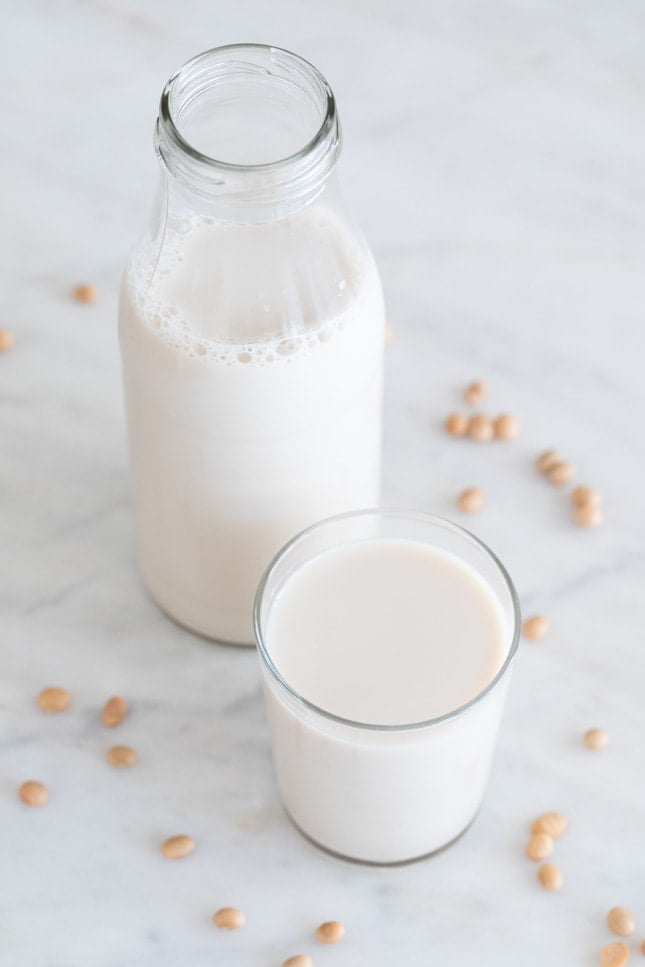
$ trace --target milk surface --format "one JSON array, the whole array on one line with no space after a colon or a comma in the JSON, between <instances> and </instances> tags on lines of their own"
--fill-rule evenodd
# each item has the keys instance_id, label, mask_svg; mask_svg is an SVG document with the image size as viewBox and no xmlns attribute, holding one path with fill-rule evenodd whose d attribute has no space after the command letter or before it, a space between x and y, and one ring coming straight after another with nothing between
<instances>
[{"instance_id":1,"label":"milk surface","mask_svg":"<svg viewBox=\"0 0 645 967\"><path fill-rule=\"evenodd\" d=\"M375 863L396 863L424 856L450 843L468 827L481 804L508 684L508 674L462 713L437 724L399 730L395 726L418 724L456 709L475 698L492 682L509 652L512 634L497 596L473 568L449 552L408 540L376 538L335 546L304 562L283 584L272 601L266 624L266 648L279 672L292 689L319 708L353 722L389 728L366 728L333 720L304 705L264 668L264 681L276 773L284 806L300 829L320 845L343 856Z\"/></svg>"},{"instance_id":2,"label":"milk surface","mask_svg":"<svg viewBox=\"0 0 645 967\"><path fill-rule=\"evenodd\" d=\"M502 609L486 582L471 567L448 552L414 541L381 539L341 545L313 557L289 578L274 601L267 627L267 648L284 678L300 695L327 711L354 721L374 724L397 725L428 720L458 708L483 690L496 674L505 656L505 624Z\"/></svg>"},{"instance_id":3,"label":"milk surface","mask_svg":"<svg viewBox=\"0 0 645 967\"><path fill-rule=\"evenodd\" d=\"M258 580L271 558L291 536L314 521L345 510L377 504L379 493L384 310L378 273L368 253L333 217L308 209L292 217L255 225L226 224L207 218L168 222L161 252L141 246L130 263L122 289L120 323L130 451L135 497L138 552L145 583L156 601L179 622L209 637L234 642L252 642L252 603Z\"/></svg>"}]
</instances>

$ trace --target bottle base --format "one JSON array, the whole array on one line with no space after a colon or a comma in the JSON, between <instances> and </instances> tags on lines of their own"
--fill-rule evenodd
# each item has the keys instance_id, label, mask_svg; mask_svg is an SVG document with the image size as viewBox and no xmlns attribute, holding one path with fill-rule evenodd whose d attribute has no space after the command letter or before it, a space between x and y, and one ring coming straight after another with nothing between
<instances>
[{"instance_id":1,"label":"bottle base","mask_svg":"<svg viewBox=\"0 0 645 967\"><path fill-rule=\"evenodd\" d=\"M211 634L199 628L195 627L188 622L178 617L171 611L158 599L144 581L144 586L147 596L160 611L177 626L189 632L193 635L207 642L220 646L245 649L255 648L255 640L239 641L225 638Z\"/></svg>"}]
</instances>

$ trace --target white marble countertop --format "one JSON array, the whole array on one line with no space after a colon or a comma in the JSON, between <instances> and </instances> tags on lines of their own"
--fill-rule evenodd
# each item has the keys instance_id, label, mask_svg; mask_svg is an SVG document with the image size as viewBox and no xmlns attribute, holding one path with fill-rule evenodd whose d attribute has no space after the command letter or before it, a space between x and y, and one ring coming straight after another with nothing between
<instances>
[{"instance_id":1,"label":"white marble countertop","mask_svg":"<svg viewBox=\"0 0 645 967\"><path fill-rule=\"evenodd\" d=\"M27 0L4 8L1 325L16 332L15 349L0 358L1 515L0 962L4 967L273 967L294 952L310 953L317 967L592 965L610 936L603 915L614 904L630 906L639 924L632 948L645 937L645 601L642 315L645 292L645 18L637 0L561 3L557 0L433 0L394 4L381 0L247 1L91 0L45 4ZM160 90L173 68L209 45L251 39L293 48L320 66L337 92L346 135L342 179L382 269L394 340L388 352L385 500L455 516L454 493L473 482L485 488L489 505L468 523L502 556L515 578L526 612L544 611L553 625L547 641L522 644L488 795L478 821L457 845L432 860L384 871L344 864L314 849L290 826L276 798L255 653L211 646L173 625L145 598L134 566L115 317L118 276L150 205L155 168L150 135ZM492 409L513 409L523 422L516 444L481 447L450 441L438 427L466 380L487 379ZM569 524L567 499L536 476L531 464L538 449L558 445L604 495L606 524L592 534ZM529 821L549 808L565 811L572 827L556 848L567 883L559 895L542 892L523 852ZM118 733L139 752L138 768L116 774L103 761L109 737L96 718L103 699L114 692L127 695L133 711ZM38 712L33 698L44 684L63 684L73 692L73 708L56 718ZM157 850L160 839L179 830L193 833L200 847L188 860L169 866ZM15 793L25 778L40 778L52 791L48 808L29 811ZM336 948L316 947L311 930L329 917L345 921L348 939ZM223 934L209 923L212 910L232 903L246 910L247 927ZM612 745L596 755L583 748L580 735L592 724L607 728ZM101 290L96 306L75 304L70 287L87 279Z\"/></svg>"}]
</instances>

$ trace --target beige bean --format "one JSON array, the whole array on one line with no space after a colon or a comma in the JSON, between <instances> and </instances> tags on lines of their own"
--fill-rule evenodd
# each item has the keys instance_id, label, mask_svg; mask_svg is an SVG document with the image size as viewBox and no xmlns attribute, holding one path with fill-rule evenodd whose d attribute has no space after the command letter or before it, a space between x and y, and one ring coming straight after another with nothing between
<instances>
[{"instance_id":1,"label":"beige bean","mask_svg":"<svg viewBox=\"0 0 645 967\"><path fill-rule=\"evenodd\" d=\"M527 844L525 851L527 858L534 861L539 861L545 859L553 853L554 846L554 842L551 836L544 832L533 834Z\"/></svg>"},{"instance_id":2,"label":"beige bean","mask_svg":"<svg viewBox=\"0 0 645 967\"><path fill-rule=\"evenodd\" d=\"M76 301L88 304L96 302L98 293L95 286L88 284L78 284L73 290L73 296Z\"/></svg>"},{"instance_id":3,"label":"beige bean","mask_svg":"<svg viewBox=\"0 0 645 967\"><path fill-rule=\"evenodd\" d=\"M645 957L645 941L644 939L641 943L640 948L641 952Z\"/></svg>"},{"instance_id":4,"label":"beige bean","mask_svg":"<svg viewBox=\"0 0 645 967\"><path fill-rule=\"evenodd\" d=\"M43 806L47 803L49 796L48 790L45 785L37 781L25 781L19 788L19 796L23 803L32 807L39 807Z\"/></svg>"},{"instance_id":5,"label":"beige bean","mask_svg":"<svg viewBox=\"0 0 645 967\"><path fill-rule=\"evenodd\" d=\"M629 949L625 943L619 941L611 943L603 947L600 952L599 959L601 967L624 967L629 958Z\"/></svg>"},{"instance_id":6,"label":"beige bean","mask_svg":"<svg viewBox=\"0 0 645 967\"><path fill-rule=\"evenodd\" d=\"M538 867L537 874L538 879L543 888L550 891L558 891L563 887L564 879L561 871L554 863L543 863Z\"/></svg>"},{"instance_id":7,"label":"beige bean","mask_svg":"<svg viewBox=\"0 0 645 967\"><path fill-rule=\"evenodd\" d=\"M541 815L531 825L531 834L546 833L554 839L559 837L566 831L568 824L566 817L562 814L557 812L552 812Z\"/></svg>"},{"instance_id":8,"label":"beige bean","mask_svg":"<svg viewBox=\"0 0 645 967\"><path fill-rule=\"evenodd\" d=\"M536 467L539 473L545 474L557 463L562 459L558 451L554 449L551 449L540 453L536 459Z\"/></svg>"},{"instance_id":9,"label":"beige bean","mask_svg":"<svg viewBox=\"0 0 645 967\"><path fill-rule=\"evenodd\" d=\"M635 932L635 921L630 911L622 907L615 907L610 909L607 915L607 923L612 932L619 936L625 937L630 936Z\"/></svg>"},{"instance_id":10,"label":"beige bean","mask_svg":"<svg viewBox=\"0 0 645 967\"><path fill-rule=\"evenodd\" d=\"M520 425L518 420L513 414L505 413L497 417L494 421L494 434L497 439L506 440L514 439L519 435L520 429Z\"/></svg>"},{"instance_id":11,"label":"beige bean","mask_svg":"<svg viewBox=\"0 0 645 967\"><path fill-rule=\"evenodd\" d=\"M585 528L595 528L600 526L603 520L603 516L601 508L592 504L574 506L572 512L572 521L577 526Z\"/></svg>"},{"instance_id":12,"label":"beige bean","mask_svg":"<svg viewBox=\"0 0 645 967\"><path fill-rule=\"evenodd\" d=\"M555 486L562 486L571 482L575 475L576 469L574 465L568 461L562 460L553 464L546 473L548 481Z\"/></svg>"},{"instance_id":13,"label":"beige bean","mask_svg":"<svg viewBox=\"0 0 645 967\"><path fill-rule=\"evenodd\" d=\"M191 836L184 834L180 834L167 838L162 844L161 851L164 856L169 859L180 859L192 853L195 848L195 841Z\"/></svg>"},{"instance_id":14,"label":"beige bean","mask_svg":"<svg viewBox=\"0 0 645 967\"><path fill-rule=\"evenodd\" d=\"M219 929L230 930L235 930L241 928L244 924L246 919L244 913L239 909L231 907L227 907L217 910L213 915L213 922Z\"/></svg>"},{"instance_id":15,"label":"beige bean","mask_svg":"<svg viewBox=\"0 0 645 967\"><path fill-rule=\"evenodd\" d=\"M604 729L595 727L586 731L583 737L583 740L586 747L592 750L601 750L606 748L609 743L609 735Z\"/></svg>"},{"instance_id":16,"label":"beige bean","mask_svg":"<svg viewBox=\"0 0 645 967\"><path fill-rule=\"evenodd\" d=\"M460 493L457 499L457 504L460 510L467 513L474 513L482 509L485 502L483 493L478 487L470 487Z\"/></svg>"},{"instance_id":17,"label":"beige bean","mask_svg":"<svg viewBox=\"0 0 645 967\"><path fill-rule=\"evenodd\" d=\"M346 931L344 925L338 921L328 921L320 924L316 930L315 936L320 943L329 944L335 944L344 938Z\"/></svg>"},{"instance_id":18,"label":"beige bean","mask_svg":"<svg viewBox=\"0 0 645 967\"><path fill-rule=\"evenodd\" d=\"M600 505L601 501L600 494L592 487L585 485L578 485L571 491L571 498L572 502L575 507L581 507L590 506L595 507Z\"/></svg>"},{"instance_id":19,"label":"beige bean","mask_svg":"<svg viewBox=\"0 0 645 967\"><path fill-rule=\"evenodd\" d=\"M41 690L36 699L38 707L43 711L49 713L55 713L63 711L69 707L71 700L70 694L66 689L59 687L48 687Z\"/></svg>"},{"instance_id":20,"label":"beige bean","mask_svg":"<svg viewBox=\"0 0 645 967\"><path fill-rule=\"evenodd\" d=\"M107 760L110 765L116 768L125 768L133 766L136 761L136 753L131 747L123 745L118 745L110 748L106 755Z\"/></svg>"},{"instance_id":21,"label":"beige bean","mask_svg":"<svg viewBox=\"0 0 645 967\"><path fill-rule=\"evenodd\" d=\"M284 961L282 967L313 967L313 961L308 955L299 954L290 957Z\"/></svg>"},{"instance_id":22,"label":"beige bean","mask_svg":"<svg viewBox=\"0 0 645 967\"><path fill-rule=\"evenodd\" d=\"M471 406L479 405L482 401L486 393L486 387L482 380L476 380L468 385L463 392L463 398L466 403Z\"/></svg>"},{"instance_id":23,"label":"beige bean","mask_svg":"<svg viewBox=\"0 0 645 967\"><path fill-rule=\"evenodd\" d=\"M105 703L102 712L102 722L107 727L114 727L122 722L126 715L128 710L128 706L126 700L120 696L111 696Z\"/></svg>"},{"instance_id":24,"label":"beige bean","mask_svg":"<svg viewBox=\"0 0 645 967\"><path fill-rule=\"evenodd\" d=\"M539 640L545 637L549 630L549 621L542 615L533 615L525 620L522 627L522 632L524 637L531 640Z\"/></svg>"},{"instance_id":25,"label":"beige bean","mask_svg":"<svg viewBox=\"0 0 645 967\"><path fill-rule=\"evenodd\" d=\"M493 421L485 414L479 413L470 418L468 425L467 433L470 438L478 442L486 442L492 440L494 433Z\"/></svg>"},{"instance_id":26,"label":"beige bean","mask_svg":"<svg viewBox=\"0 0 645 967\"><path fill-rule=\"evenodd\" d=\"M450 435L456 437L464 437L467 431L469 424L469 418L465 415L461 413L451 413L446 419L444 425L445 431Z\"/></svg>"},{"instance_id":27,"label":"beige bean","mask_svg":"<svg viewBox=\"0 0 645 967\"><path fill-rule=\"evenodd\" d=\"M6 329L0 329L0 354L7 352L13 347L15 339L13 333Z\"/></svg>"}]
</instances>

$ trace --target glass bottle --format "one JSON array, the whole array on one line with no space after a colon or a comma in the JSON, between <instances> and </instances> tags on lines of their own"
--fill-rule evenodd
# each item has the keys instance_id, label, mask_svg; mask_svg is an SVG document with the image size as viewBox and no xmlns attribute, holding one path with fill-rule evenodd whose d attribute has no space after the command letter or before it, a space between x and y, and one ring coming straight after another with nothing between
<instances>
[{"instance_id":1,"label":"glass bottle","mask_svg":"<svg viewBox=\"0 0 645 967\"><path fill-rule=\"evenodd\" d=\"M207 637L236 644L252 644L252 600L263 570L287 539L318 519L379 503L384 322L382 291L374 259L341 202L335 171L342 138L333 94L323 76L306 61L284 50L261 45L236 45L211 50L192 59L170 78L163 93L154 137L162 178L152 221L127 264L120 300L120 332L139 563L148 591L161 608L179 623Z\"/></svg>"}]
</instances>

